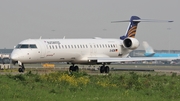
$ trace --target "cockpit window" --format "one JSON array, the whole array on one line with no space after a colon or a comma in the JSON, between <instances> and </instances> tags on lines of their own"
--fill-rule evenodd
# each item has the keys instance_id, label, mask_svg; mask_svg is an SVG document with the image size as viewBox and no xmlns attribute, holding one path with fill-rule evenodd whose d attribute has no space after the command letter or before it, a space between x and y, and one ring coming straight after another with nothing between
<instances>
[{"instance_id":1,"label":"cockpit window","mask_svg":"<svg viewBox=\"0 0 180 101\"><path fill-rule=\"evenodd\" d=\"M26 44L23 44L23 46L22 44L20 48L28 48L30 47Z\"/></svg>"},{"instance_id":2,"label":"cockpit window","mask_svg":"<svg viewBox=\"0 0 180 101\"><path fill-rule=\"evenodd\" d=\"M21 44L19 44L15 47L18 48L22 47L21 46Z\"/></svg>"},{"instance_id":3,"label":"cockpit window","mask_svg":"<svg viewBox=\"0 0 180 101\"><path fill-rule=\"evenodd\" d=\"M16 48L21 49L33 48L37 48L38 47L34 44L18 44L16 47Z\"/></svg>"},{"instance_id":4,"label":"cockpit window","mask_svg":"<svg viewBox=\"0 0 180 101\"><path fill-rule=\"evenodd\" d=\"M30 44L30 48L36 48L38 47L34 44Z\"/></svg>"}]
</instances>

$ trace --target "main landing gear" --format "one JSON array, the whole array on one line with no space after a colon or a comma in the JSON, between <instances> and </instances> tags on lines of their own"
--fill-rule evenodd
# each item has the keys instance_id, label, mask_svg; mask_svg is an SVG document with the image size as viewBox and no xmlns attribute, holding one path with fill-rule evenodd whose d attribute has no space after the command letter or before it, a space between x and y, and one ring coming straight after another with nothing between
<instances>
[{"instance_id":1,"label":"main landing gear","mask_svg":"<svg viewBox=\"0 0 180 101\"><path fill-rule=\"evenodd\" d=\"M110 69L109 70L109 66L105 66L105 65L104 63L101 67L100 65L100 73L109 73ZM77 73L79 71L79 67L78 66L74 66L74 64L71 64L73 65L69 67L69 71L72 72L76 71Z\"/></svg>"},{"instance_id":2,"label":"main landing gear","mask_svg":"<svg viewBox=\"0 0 180 101\"><path fill-rule=\"evenodd\" d=\"M105 66L105 65L104 63L101 67L100 65L100 73L109 73L109 66Z\"/></svg>"},{"instance_id":3,"label":"main landing gear","mask_svg":"<svg viewBox=\"0 0 180 101\"><path fill-rule=\"evenodd\" d=\"M20 72L24 72L25 70L24 64L18 66L21 67L17 70Z\"/></svg>"},{"instance_id":4,"label":"main landing gear","mask_svg":"<svg viewBox=\"0 0 180 101\"><path fill-rule=\"evenodd\" d=\"M78 72L79 71L79 67L78 66L74 66L74 64L71 64L73 65L69 67L69 71L71 72L75 71Z\"/></svg>"}]
</instances>

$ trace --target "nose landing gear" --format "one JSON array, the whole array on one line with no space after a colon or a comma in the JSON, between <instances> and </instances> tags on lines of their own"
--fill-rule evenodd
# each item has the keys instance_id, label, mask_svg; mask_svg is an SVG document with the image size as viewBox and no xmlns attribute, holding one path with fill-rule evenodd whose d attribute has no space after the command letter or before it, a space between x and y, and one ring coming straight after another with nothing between
<instances>
[{"instance_id":1,"label":"nose landing gear","mask_svg":"<svg viewBox=\"0 0 180 101\"><path fill-rule=\"evenodd\" d=\"M74 66L74 64L71 64L73 65L69 67L69 71L71 72L75 71L78 72L79 71L79 67L78 66Z\"/></svg>"},{"instance_id":2,"label":"nose landing gear","mask_svg":"<svg viewBox=\"0 0 180 101\"><path fill-rule=\"evenodd\" d=\"M25 70L24 64L22 63L23 64L18 66L21 67L17 70L20 72L24 72Z\"/></svg>"}]
</instances>

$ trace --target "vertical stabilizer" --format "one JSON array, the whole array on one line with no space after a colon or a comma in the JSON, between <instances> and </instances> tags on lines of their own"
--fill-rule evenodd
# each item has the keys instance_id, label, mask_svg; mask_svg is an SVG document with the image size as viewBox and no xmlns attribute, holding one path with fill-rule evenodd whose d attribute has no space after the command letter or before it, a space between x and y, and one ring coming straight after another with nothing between
<instances>
[{"instance_id":1,"label":"vertical stabilizer","mask_svg":"<svg viewBox=\"0 0 180 101\"><path fill-rule=\"evenodd\" d=\"M145 50L145 56L150 56L155 54L155 53L152 47L145 41L143 41L143 46Z\"/></svg>"},{"instance_id":2,"label":"vertical stabilizer","mask_svg":"<svg viewBox=\"0 0 180 101\"><path fill-rule=\"evenodd\" d=\"M135 38L137 28L139 21L140 23L140 18L137 16L132 16L130 19L128 28L127 29L125 35L120 37L121 40L123 40L128 37L132 37Z\"/></svg>"}]
</instances>

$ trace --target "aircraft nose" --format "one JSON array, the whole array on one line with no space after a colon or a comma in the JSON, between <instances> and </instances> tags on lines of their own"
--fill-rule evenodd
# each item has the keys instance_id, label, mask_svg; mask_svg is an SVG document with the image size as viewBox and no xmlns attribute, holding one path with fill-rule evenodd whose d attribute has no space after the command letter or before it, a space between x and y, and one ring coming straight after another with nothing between
<instances>
[{"instance_id":1,"label":"aircraft nose","mask_svg":"<svg viewBox=\"0 0 180 101\"><path fill-rule=\"evenodd\" d=\"M16 54L11 54L11 59L15 61L19 60L18 59L18 55Z\"/></svg>"}]
</instances>

